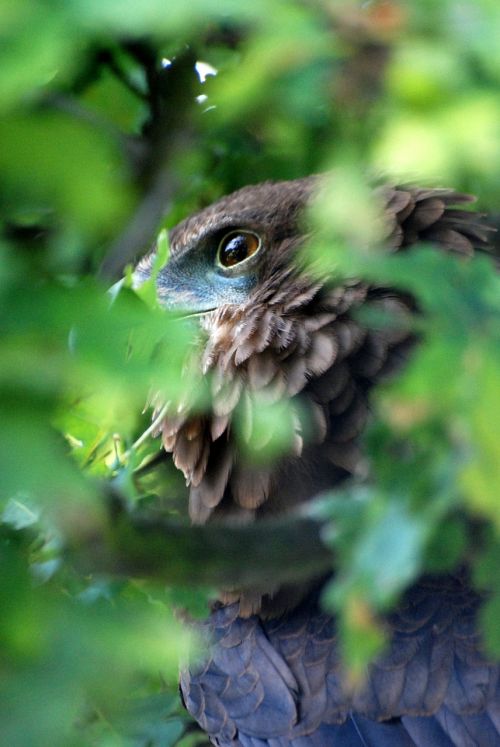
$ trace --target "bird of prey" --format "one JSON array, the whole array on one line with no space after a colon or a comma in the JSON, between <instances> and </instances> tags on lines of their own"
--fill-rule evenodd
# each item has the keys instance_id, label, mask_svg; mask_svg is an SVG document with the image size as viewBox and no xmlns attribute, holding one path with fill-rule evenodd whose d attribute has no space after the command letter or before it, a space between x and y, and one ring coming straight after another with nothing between
<instances>
[{"instance_id":1,"label":"bird of prey","mask_svg":"<svg viewBox=\"0 0 500 747\"><path fill-rule=\"evenodd\" d=\"M407 318L417 311L410 294L357 279L347 281L311 272L300 256L306 238L304 216L306 208L323 183L320 176L285 182L268 182L241 189L181 222L170 234L171 257L157 278L159 301L197 316L200 332L195 364L210 393L210 409L202 412L187 401L164 413L159 428L163 445L185 477L189 492L189 512L193 522L262 520L277 514L285 514L356 473L361 462L359 441L368 417L368 403L371 387L403 363L415 341ZM210 643L210 654L203 665L181 674L181 691L187 708L218 747L357 747L492 747L500 744L500 666L484 658L474 619L481 602L462 572L419 579L385 623L390 632L388 648L370 667L366 681L356 691L345 686L333 617L321 611L315 586L226 589L202 628ZM477 215L462 207L473 198L450 190L386 186L376 187L376 196L384 210L387 250L402 251L418 241L430 242L443 250L468 255L487 245L487 232ZM285 399L291 409L289 450L274 462L255 463L241 446L245 438L251 439L253 408ZM372 330L359 321L359 309L381 310L399 323ZM137 268L138 283L150 275L151 254ZM263 453L267 439L260 434Z\"/></svg>"}]
</instances>

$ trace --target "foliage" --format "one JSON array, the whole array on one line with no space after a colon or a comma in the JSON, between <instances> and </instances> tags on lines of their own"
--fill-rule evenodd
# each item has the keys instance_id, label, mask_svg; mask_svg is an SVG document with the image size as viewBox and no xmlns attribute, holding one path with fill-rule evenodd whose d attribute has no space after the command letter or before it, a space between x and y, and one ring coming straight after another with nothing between
<instances>
[{"instance_id":1,"label":"foliage","mask_svg":"<svg viewBox=\"0 0 500 747\"><path fill-rule=\"evenodd\" d=\"M216 0L118 2L114 0L0 0L2 85L0 89L0 199L2 214L0 285L0 403L2 674L0 717L6 745L157 746L202 744L177 703L175 684L178 657L187 656L188 632L174 609L201 615L211 588L228 574L262 574L264 547L274 548L265 563L265 576L298 577L330 566L335 553L336 578L325 593L325 604L339 613L347 657L356 675L382 641L377 617L423 569L449 569L467 558L479 587L491 593L483 614L487 645L498 655L499 558L500 413L496 387L500 377L498 326L500 281L489 259L461 262L424 248L399 257L385 257L376 248L374 207L364 185L367 173L449 185L479 194L481 209L495 214L500 192L498 180L500 103L498 99L500 7L488 0L396 0L301 2L297 0ZM327 200L313 212L324 240L310 249L342 275L362 274L410 289L424 311L417 330L426 339L404 376L377 393L376 417L366 440L374 480L331 496L311 508L309 519L279 522L268 528L268 543L252 528L190 531L184 521L183 487L174 469L157 461L158 443L149 436L150 412L142 413L153 392L174 400L193 385L184 364L193 328L157 307L150 289L132 290L128 266L152 244L159 230L232 189L268 178L292 178L332 168L338 173ZM202 82L198 60L217 70ZM106 288L124 273L126 281L110 295Z\"/></svg>"}]
</instances>

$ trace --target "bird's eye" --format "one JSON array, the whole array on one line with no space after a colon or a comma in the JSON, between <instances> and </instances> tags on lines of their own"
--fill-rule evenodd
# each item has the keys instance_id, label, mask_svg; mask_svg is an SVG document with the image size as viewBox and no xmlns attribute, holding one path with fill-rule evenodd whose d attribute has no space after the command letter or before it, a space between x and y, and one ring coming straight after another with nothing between
<instances>
[{"instance_id":1,"label":"bird's eye","mask_svg":"<svg viewBox=\"0 0 500 747\"><path fill-rule=\"evenodd\" d=\"M252 232L246 231L232 231L224 236L219 245L217 255L217 261L220 266L224 268L230 268L245 261L257 253L261 245L261 241L259 237Z\"/></svg>"}]
</instances>

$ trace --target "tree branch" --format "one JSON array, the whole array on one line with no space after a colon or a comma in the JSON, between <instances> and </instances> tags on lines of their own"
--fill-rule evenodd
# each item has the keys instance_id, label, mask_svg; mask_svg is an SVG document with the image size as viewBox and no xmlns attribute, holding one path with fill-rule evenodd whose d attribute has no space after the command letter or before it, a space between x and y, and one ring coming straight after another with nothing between
<instances>
[{"instance_id":1,"label":"tree branch","mask_svg":"<svg viewBox=\"0 0 500 747\"><path fill-rule=\"evenodd\" d=\"M65 528L67 558L83 573L97 573L147 577L178 585L254 585L270 578L279 583L296 582L323 574L332 568L333 556L321 539L322 524L318 521L296 515L285 519L274 519L248 525L212 524L205 526L191 526L179 520L128 512L115 503L114 514L107 522L86 524L83 533L81 523L71 521Z\"/></svg>"},{"instance_id":2,"label":"tree branch","mask_svg":"<svg viewBox=\"0 0 500 747\"><path fill-rule=\"evenodd\" d=\"M167 68L161 67L149 48L137 44L130 50L144 67L149 87L148 98L150 117L144 128L144 141L147 146L146 155L138 171L137 182L145 194L128 224L112 245L101 266L100 275L108 280L118 279L127 264L134 261L151 246L162 219L169 210L172 197L177 188L179 180L172 162L182 152L192 145L192 110L195 100L195 87L197 80L194 65L197 57L190 51L180 56Z\"/></svg>"}]
</instances>

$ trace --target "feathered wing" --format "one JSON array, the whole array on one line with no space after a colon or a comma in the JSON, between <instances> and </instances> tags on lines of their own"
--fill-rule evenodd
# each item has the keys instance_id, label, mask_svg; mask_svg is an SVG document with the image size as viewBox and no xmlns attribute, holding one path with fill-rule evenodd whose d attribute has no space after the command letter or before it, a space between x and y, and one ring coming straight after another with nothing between
<instances>
[{"instance_id":1,"label":"feathered wing","mask_svg":"<svg viewBox=\"0 0 500 747\"><path fill-rule=\"evenodd\" d=\"M352 692L345 690L334 621L310 599L291 614L279 619L264 621L256 616L246 619L239 618L237 605L216 609L204 626L204 633L212 641L211 658L200 669L182 673L181 688L187 708L218 747L311 747L316 746L405 747L493 747L500 744L500 667L487 662L476 629L476 616L480 600L461 575L423 579L408 592L402 605L387 619L388 649L369 669L363 686Z\"/></svg>"}]
</instances>

